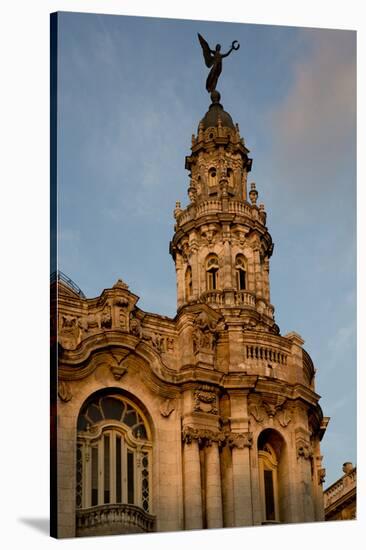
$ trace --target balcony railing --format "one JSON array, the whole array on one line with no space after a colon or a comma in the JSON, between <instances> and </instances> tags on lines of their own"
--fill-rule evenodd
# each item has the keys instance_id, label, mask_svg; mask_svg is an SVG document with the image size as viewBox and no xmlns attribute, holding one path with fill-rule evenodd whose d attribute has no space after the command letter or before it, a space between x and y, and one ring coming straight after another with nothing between
<instances>
[{"instance_id":1,"label":"balcony railing","mask_svg":"<svg viewBox=\"0 0 366 550\"><path fill-rule=\"evenodd\" d=\"M177 220L179 227L191 220L196 219L204 215L223 211L223 201L220 199L209 199L194 205L188 205L179 215ZM252 209L250 205L244 201L234 200L229 200L225 211L229 213L242 215L257 218L258 216L258 212L256 208Z\"/></svg>"},{"instance_id":2,"label":"balcony railing","mask_svg":"<svg viewBox=\"0 0 366 550\"><path fill-rule=\"evenodd\" d=\"M324 491L324 504L326 508L345 495L351 491L356 487L356 467L350 473L344 476Z\"/></svg>"},{"instance_id":3,"label":"balcony railing","mask_svg":"<svg viewBox=\"0 0 366 550\"><path fill-rule=\"evenodd\" d=\"M85 295L79 287L70 278L61 271L59 270L53 272L50 276L50 283L52 284L58 281L62 281L63 282L70 288L80 296L80 297L85 299L86 297Z\"/></svg>"},{"instance_id":4,"label":"balcony railing","mask_svg":"<svg viewBox=\"0 0 366 550\"><path fill-rule=\"evenodd\" d=\"M222 291L220 290L211 290L213 291L208 291L203 294L202 297L203 301L208 304L213 305L223 306L224 304L224 295Z\"/></svg>"},{"instance_id":5,"label":"balcony railing","mask_svg":"<svg viewBox=\"0 0 366 550\"><path fill-rule=\"evenodd\" d=\"M277 348L258 345L247 345L246 350L246 356L247 360L263 361L272 363L276 363L280 365L287 365L287 354Z\"/></svg>"},{"instance_id":6,"label":"balcony railing","mask_svg":"<svg viewBox=\"0 0 366 550\"><path fill-rule=\"evenodd\" d=\"M202 295L202 301L207 304L222 307L242 307L255 309L257 302L255 294L251 292L243 290L237 290L225 292L217 289L204 292ZM263 313L272 319L274 309L272 305L263 305L261 311Z\"/></svg>"},{"instance_id":7,"label":"balcony railing","mask_svg":"<svg viewBox=\"0 0 366 550\"><path fill-rule=\"evenodd\" d=\"M143 532L153 532L156 528L156 517L147 513L142 509L137 506L129 504L104 504L84 509L77 510L76 519L76 532L77 536L99 535L106 534L138 533Z\"/></svg>"},{"instance_id":8,"label":"balcony railing","mask_svg":"<svg viewBox=\"0 0 366 550\"><path fill-rule=\"evenodd\" d=\"M255 297L253 294L246 291L236 291L235 294L235 305L238 306L242 306L255 307L256 301Z\"/></svg>"}]
</instances>

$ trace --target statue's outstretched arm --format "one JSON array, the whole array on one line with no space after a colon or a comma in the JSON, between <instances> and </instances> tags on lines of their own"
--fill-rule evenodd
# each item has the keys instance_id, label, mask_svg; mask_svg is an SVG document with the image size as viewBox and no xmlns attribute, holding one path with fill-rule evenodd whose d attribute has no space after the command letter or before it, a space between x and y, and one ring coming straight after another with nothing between
<instances>
[{"instance_id":1,"label":"statue's outstretched arm","mask_svg":"<svg viewBox=\"0 0 366 550\"><path fill-rule=\"evenodd\" d=\"M236 40L232 42L232 45L230 49L226 54L222 54L222 58L226 57L234 50L238 50L240 46L240 45Z\"/></svg>"},{"instance_id":2,"label":"statue's outstretched arm","mask_svg":"<svg viewBox=\"0 0 366 550\"><path fill-rule=\"evenodd\" d=\"M225 54L222 54L221 57L224 58L228 56L232 51L234 49L232 46L229 51Z\"/></svg>"}]
</instances>

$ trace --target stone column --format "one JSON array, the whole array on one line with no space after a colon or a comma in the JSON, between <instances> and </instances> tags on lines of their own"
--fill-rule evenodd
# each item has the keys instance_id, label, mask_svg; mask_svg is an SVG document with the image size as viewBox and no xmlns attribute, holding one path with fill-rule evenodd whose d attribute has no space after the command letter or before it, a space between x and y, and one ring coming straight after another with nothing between
<instances>
[{"instance_id":1,"label":"stone column","mask_svg":"<svg viewBox=\"0 0 366 550\"><path fill-rule=\"evenodd\" d=\"M198 252L195 234L192 234L190 240L189 259L189 263L191 267L192 271L192 294L191 299L195 300L200 296L201 290L199 287L199 265Z\"/></svg>"},{"instance_id":2,"label":"stone column","mask_svg":"<svg viewBox=\"0 0 366 550\"><path fill-rule=\"evenodd\" d=\"M250 254L248 255L247 256L248 260L247 267L248 287L248 291L256 293L255 266L255 254L253 250L250 250Z\"/></svg>"},{"instance_id":3,"label":"stone column","mask_svg":"<svg viewBox=\"0 0 366 550\"><path fill-rule=\"evenodd\" d=\"M235 525L234 520L234 509L233 486L232 463L231 451L228 446L224 446L221 453L221 468L222 490L223 514L223 527L232 527Z\"/></svg>"},{"instance_id":4,"label":"stone column","mask_svg":"<svg viewBox=\"0 0 366 550\"><path fill-rule=\"evenodd\" d=\"M311 467L310 461L312 457L312 451L310 442L299 438L296 443L298 467L298 476L299 481L302 506L302 517L299 521L306 522L311 522L315 520L312 484Z\"/></svg>"},{"instance_id":5,"label":"stone column","mask_svg":"<svg viewBox=\"0 0 366 550\"><path fill-rule=\"evenodd\" d=\"M232 449L233 488L234 498L234 516L235 526L246 526L253 525L253 520L251 494L251 483L250 460L249 450L252 444L252 434L248 432L244 433L231 433L228 437L228 441L229 445Z\"/></svg>"},{"instance_id":6,"label":"stone column","mask_svg":"<svg viewBox=\"0 0 366 550\"><path fill-rule=\"evenodd\" d=\"M262 277L263 275L263 287L264 297L269 303L270 301L270 290L269 273L270 267L269 258L264 259L264 267Z\"/></svg>"},{"instance_id":7,"label":"stone column","mask_svg":"<svg viewBox=\"0 0 366 550\"><path fill-rule=\"evenodd\" d=\"M202 514L202 497L201 484L200 461L198 439L194 438L196 430L186 426L183 431L183 439L184 443L183 452L184 497L185 529L203 529Z\"/></svg>"},{"instance_id":8,"label":"stone column","mask_svg":"<svg viewBox=\"0 0 366 550\"><path fill-rule=\"evenodd\" d=\"M184 303L184 271L183 267L184 267L182 255L178 254L176 256L175 264L176 272L177 294L177 308L181 307Z\"/></svg>"},{"instance_id":9,"label":"stone column","mask_svg":"<svg viewBox=\"0 0 366 550\"><path fill-rule=\"evenodd\" d=\"M222 289L232 289L234 285L232 279L232 271L231 248L229 240L226 238L224 242L224 256L223 261L224 259L223 272L224 275L223 280ZM229 233L229 229L224 225L223 232L225 232L225 237Z\"/></svg>"},{"instance_id":10,"label":"stone column","mask_svg":"<svg viewBox=\"0 0 366 550\"><path fill-rule=\"evenodd\" d=\"M208 440L206 445L205 452L206 480L206 504L207 528L219 528L223 527L222 498L221 485L220 462L218 442Z\"/></svg>"},{"instance_id":11,"label":"stone column","mask_svg":"<svg viewBox=\"0 0 366 550\"><path fill-rule=\"evenodd\" d=\"M260 253L259 249L255 249L254 252L254 258L255 280L255 284L257 298L263 296L263 286L262 273L260 261Z\"/></svg>"}]
</instances>

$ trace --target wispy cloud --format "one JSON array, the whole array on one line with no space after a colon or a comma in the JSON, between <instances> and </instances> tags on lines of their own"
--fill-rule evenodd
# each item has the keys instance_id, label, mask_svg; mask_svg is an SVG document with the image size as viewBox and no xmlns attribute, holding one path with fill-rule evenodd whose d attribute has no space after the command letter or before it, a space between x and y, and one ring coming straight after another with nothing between
<instances>
[{"instance_id":1,"label":"wispy cloud","mask_svg":"<svg viewBox=\"0 0 366 550\"><path fill-rule=\"evenodd\" d=\"M321 160L323 165L333 161L337 165L341 161L343 147L347 148L350 141L354 142L355 134L356 102L356 74L355 33L348 31L326 31L313 34L307 30L306 37L312 41L308 56L296 64L293 83L283 102L273 115L273 124L275 129L277 146L275 151L280 154L286 151L284 161L298 173L306 170L307 187L313 189L317 178L314 172L314 161ZM325 181L321 184L331 189L332 181Z\"/></svg>"}]
</instances>

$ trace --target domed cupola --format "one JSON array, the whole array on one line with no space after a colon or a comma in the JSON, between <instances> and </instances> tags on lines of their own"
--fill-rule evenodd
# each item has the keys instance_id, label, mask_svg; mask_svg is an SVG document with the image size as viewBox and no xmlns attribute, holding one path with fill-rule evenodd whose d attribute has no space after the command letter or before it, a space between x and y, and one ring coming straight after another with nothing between
<instances>
[{"instance_id":1,"label":"domed cupola","mask_svg":"<svg viewBox=\"0 0 366 550\"><path fill-rule=\"evenodd\" d=\"M235 130L235 126L231 117L229 113L224 110L222 105L220 102L220 93L216 90L211 93L211 98L212 102L207 112L201 121L200 125L204 131L211 127L218 127L220 123L222 127L229 128Z\"/></svg>"}]
</instances>

